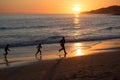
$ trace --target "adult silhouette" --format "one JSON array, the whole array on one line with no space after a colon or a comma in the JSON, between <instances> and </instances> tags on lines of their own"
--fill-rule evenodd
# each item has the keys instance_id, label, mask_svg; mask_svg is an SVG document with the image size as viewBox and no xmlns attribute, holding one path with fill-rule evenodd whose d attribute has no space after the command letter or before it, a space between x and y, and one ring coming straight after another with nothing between
<instances>
[{"instance_id":1,"label":"adult silhouette","mask_svg":"<svg viewBox=\"0 0 120 80\"><path fill-rule=\"evenodd\" d=\"M64 57L66 57L67 51L66 53L65 44L65 37L62 37L62 38L59 43L60 43L61 49L59 49L59 53L61 50L64 50Z\"/></svg>"}]
</instances>

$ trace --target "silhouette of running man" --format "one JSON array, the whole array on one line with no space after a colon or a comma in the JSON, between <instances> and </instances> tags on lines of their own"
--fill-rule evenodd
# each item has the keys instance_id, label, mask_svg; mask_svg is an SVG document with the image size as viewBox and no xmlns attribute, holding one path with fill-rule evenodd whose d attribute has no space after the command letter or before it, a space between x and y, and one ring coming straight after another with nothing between
<instances>
[{"instance_id":1,"label":"silhouette of running man","mask_svg":"<svg viewBox=\"0 0 120 80\"><path fill-rule=\"evenodd\" d=\"M5 59L7 59L8 50L9 51L10 51L9 46L11 45L7 44L4 49L5 53L4 54Z\"/></svg>"},{"instance_id":2,"label":"silhouette of running man","mask_svg":"<svg viewBox=\"0 0 120 80\"><path fill-rule=\"evenodd\" d=\"M61 50L64 50L64 57L66 57L67 51L66 53L65 44L65 37L62 37L62 38L59 43L60 43L61 49L59 49L59 53Z\"/></svg>"},{"instance_id":3,"label":"silhouette of running man","mask_svg":"<svg viewBox=\"0 0 120 80\"><path fill-rule=\"evenodd\" d=\"M41 47L42 49L41 43L36 47L37 49L37 51L35 55L37 58L37 54L40 53L40 55L42 55L41 52Z\"/></svg>"}]
</instances>

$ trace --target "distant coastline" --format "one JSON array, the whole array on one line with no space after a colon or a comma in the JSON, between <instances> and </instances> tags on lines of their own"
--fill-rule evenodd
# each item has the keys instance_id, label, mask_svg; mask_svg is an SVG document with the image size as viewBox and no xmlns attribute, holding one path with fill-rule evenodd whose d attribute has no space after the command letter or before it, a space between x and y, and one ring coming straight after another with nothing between
<instances>
[{"instance_id":1,"label":"distant coastline","mask_svg":"<svg viewBox=\"0 0 120 80\"><path fill-rule=\"evenodd\" d=\"M116 5L112 6L110 6L105 8L101 8L96 10L87 11L83 12L80 13L83 14L107 14L116 15L120 15L120 6Z\"/></svg>"}]
</instances>

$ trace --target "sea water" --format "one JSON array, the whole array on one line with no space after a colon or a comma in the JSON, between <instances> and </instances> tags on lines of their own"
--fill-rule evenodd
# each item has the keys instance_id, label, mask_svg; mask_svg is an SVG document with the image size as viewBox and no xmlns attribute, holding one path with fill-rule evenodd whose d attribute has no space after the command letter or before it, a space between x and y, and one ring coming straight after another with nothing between
<instances>
[{"instance_id":1,"label":"sea water","mask_svg":"<svg viewBox=\"0 0 120 80\"><path fill-rule=\"evenodd\" d=\"M7 43L11 44L11 46L15 47L26 46L35 45L39 43L46 44L52 43L56 43L60 40L62 36L65 36L67 42L72 42L89 41L104 40L109 39L120 38L120 16L112 15L100 15L80 14L79 16L71 15L65 14L67 15L43 15L35 14L37 15L27 14L5 14L1 14L0 17L0 48L3 48Z\"/></svg>"},{"instance_id":2,"label":"sea water","mask_svg":"<svg viewBox=\"0 0 120 80\"><path fill-rule=\"evenodd\" d=\"M4 54L3 53L3 51L2 51L5 46L5 45L9 43L11 48L13 48L13 52L11 51L12 53L16 53L14 56L21 51L22 51L23 56L28 55L24 53L31 53L33 54L35 51L33 48L32 52L29 51L29 48L25 48L25 47L30 46L35 46L40 43L45 44L51 44L58 43L60 39L64 36L66 40L67 43L78 42L84 42L93 41L98 42L104 40L115 39L119 39L120 37L120 16L118 15L92 14L82 14L78 15L66 14L43 14L0 14L0 55ZM18 48L18 50L15 49ZM0 57L1 59L3 58L1 57ZM26 49L21 49L24 48ZM57 48L52 48L55 49ZM47 51L46 48L45 50ZM20 46L20 50L19 48Z\"/></svg>"}]
</instances>

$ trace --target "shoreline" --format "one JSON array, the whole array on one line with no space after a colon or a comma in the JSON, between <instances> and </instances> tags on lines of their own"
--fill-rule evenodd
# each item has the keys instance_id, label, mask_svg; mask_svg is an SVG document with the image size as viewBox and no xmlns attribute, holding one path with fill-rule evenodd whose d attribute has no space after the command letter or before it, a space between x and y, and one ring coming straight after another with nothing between
<instances>
[{"instance_id":1,"label":"shoreline","mask_svg":"<svg viewBox=\"0 0 120 80\"><path fill-rule=\"evenodd\" d=\"M67 55L67 58L60 58L49 60L38 60L32 63L24 64L26 65L21 64L21 66L12 67L8 68L0 69L0 75L2 80L82 80L80 79L87 80L108 80L119 80L120 78L120 62L120 44L119 39L115 40L109 40L94 44L91 45L94 45L90 47L86 46L90 44L82 43L82 47L80 44L80 43L71 44L66 44L68 52L71 52L73 53ZM72 52L73 51L71 50L77 50L73 52ZM74 47L70 45L75 45ZM52 54L56 54L56 50L55 53ZM83 52L84 54L84 55L82 54ZM50 44L49 46L51 47ZM81 48L81 52L80 50Z\"/></svg>"},{"instance_id":2,"label":"shoreline","mask_svg":"<svg viewBox=\"0 0 120 80\"><path fill-rule=\"evenodd\" d=\"M0 69L5 68L15 67L28 64L38 61L42 60L41 61L51 60L58 59L60 58L59 54L60 54L62 58L64 53L63 52L59 53L58 50L60 48L59 44L46 44L48 45L43 45L42 53L43 53L42 57L39 56L39 54L37 60L34 55L34 54L36 51L35 47L37 46L20 47L14 48L10 48L14 51L12 51L8 54L8 63L6 64L7 63L3 60L5 59L1 57L0 60ZM68 53L67 58L79 56L88 55L97 54L107 52L115 51L120 49L120 41L119 43L120 39L114 39L112 40L108 40L97 42L87 42L71 43L66 43L66 49ZM10 66L7 66L7 65L9 62Z\"/></svg>"}]
</instances>

